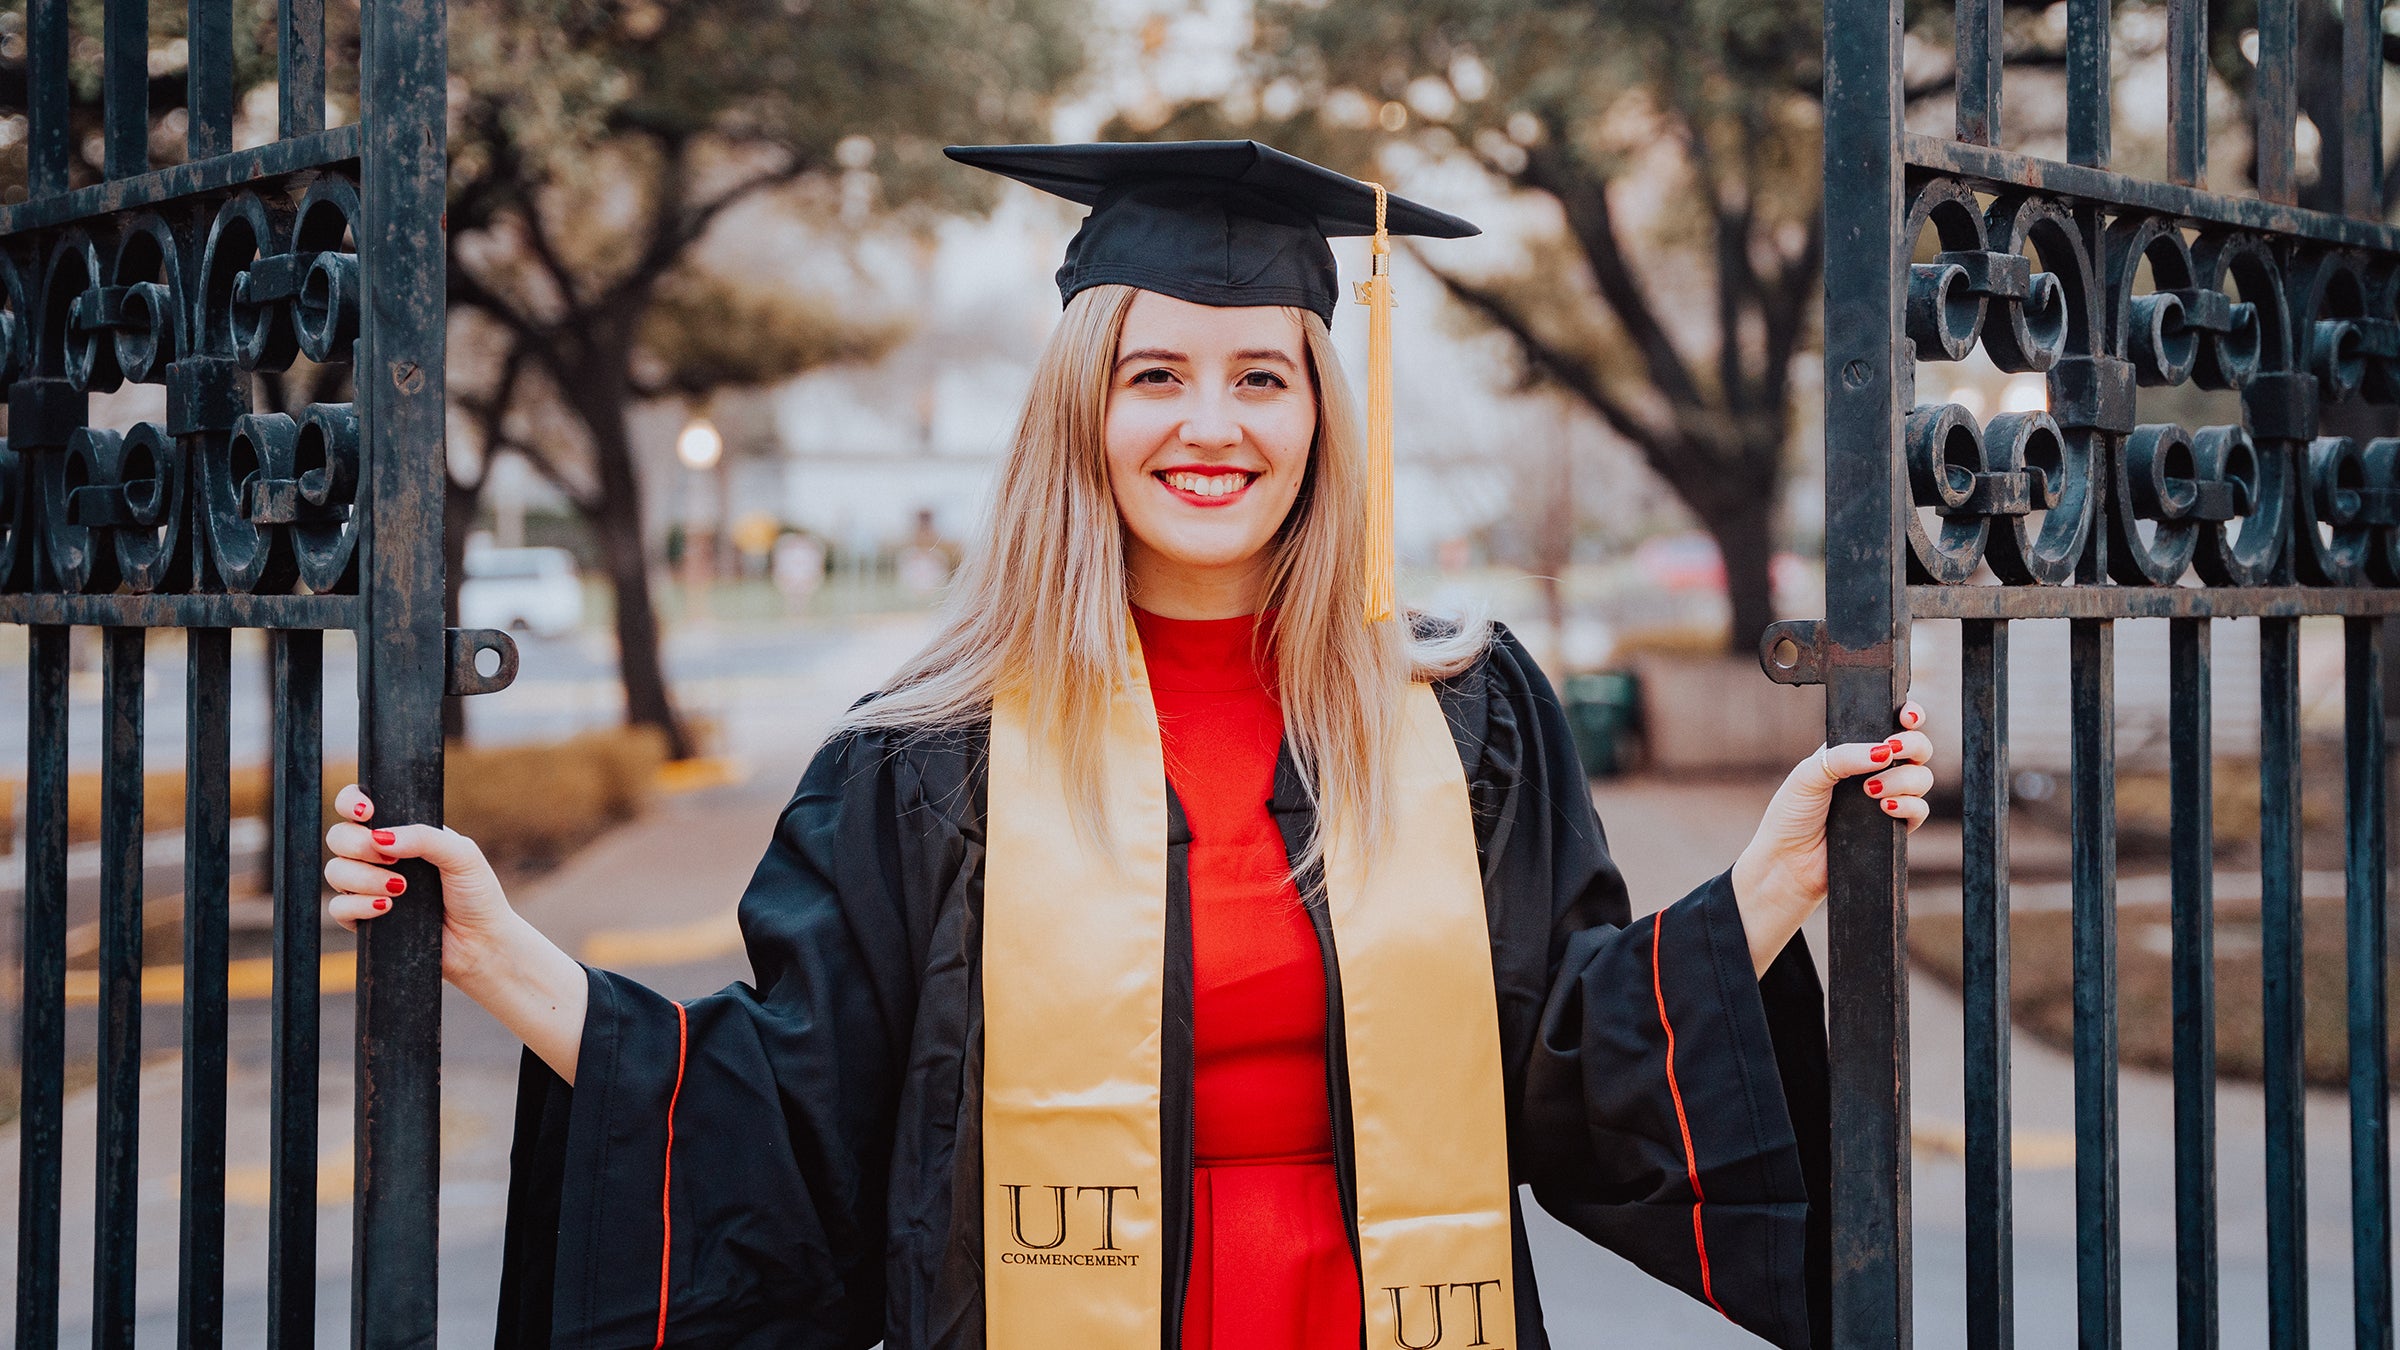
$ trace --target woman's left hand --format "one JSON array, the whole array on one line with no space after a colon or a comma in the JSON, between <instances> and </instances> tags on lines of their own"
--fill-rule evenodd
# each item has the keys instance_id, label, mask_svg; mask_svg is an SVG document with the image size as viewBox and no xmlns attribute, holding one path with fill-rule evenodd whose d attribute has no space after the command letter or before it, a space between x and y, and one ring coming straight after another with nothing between
<instances>
[{"instance_id":1,"label":"woman's left hand","mask_svg":"<svg viewBox=\"0 0 2400 1350\"><path fill-rule=\"evenodd\" d=\"M1826 820L1834 792L1848 779L1868 775L1856 789L1877 800L1883 813L1914 831L1929 815L1924 795L1933 785L1932 743L1923 730L1925 712L1912 699L1899 710L1901 730L1884 741L1822 747L1794 767L1771 800L1756 834L1735 865L1731 878L1750 939L1755 964L1762 974L1802 921L1825 899L1828 887Z\"/></svg>"}]
</instances>

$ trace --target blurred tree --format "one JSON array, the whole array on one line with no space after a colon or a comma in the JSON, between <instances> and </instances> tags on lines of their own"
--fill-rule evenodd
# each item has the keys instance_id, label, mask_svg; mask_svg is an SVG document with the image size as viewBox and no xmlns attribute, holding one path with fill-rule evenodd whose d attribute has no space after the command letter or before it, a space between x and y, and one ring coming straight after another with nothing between
<instances>
[{"instance_id":1,"label":"blurred tree","mask_svg":"<svg viewBox=\"0 0 2400 1350\"><path fill-rule=\"evenodd\" d=\"M514 440L589 513L609 571L629 721L661 727L677 755L690 751L664 679L641 530L641 495L627 415L640 399L778 378L820 361L869 354L893 335L783 293L778 277L710 269L700 256L713 228L738 208L762 202L855 231L982 207L993 188L986 176L955 172L938 153L944 142L1041 138L1050 101L1081 68L1082 0L454 0L449 283L452 306L490 320L564 413L578 445L546 436ZM743 258L762 275L775 259ZM562 456L580 452L581 475Z\"/></svg>"},{"instance_id":2,"label":"blurred tree","mask_svg":"<svg viewBox=\"0 0 2400 1350\"><path fill-rule=\"evenodd\" d=\"M1574 0L1260 0L1247 84L1230 99L1177 111L1153 135L1253 135L1375 178L1379 161L1467 158L1509 187L1547 199L1556 209L1557 231L1533 237L1512 266L1471 276L1418 253L1452 298L1511 338L1530 378L1572 395L1633 445L1694 513L1724 553L1732 612L1729 648L1749 651L1771 617L1768 563L1790 425L1790 374L1812 324L1822 260L1818 164L1821 3L1816 0L1633 0L1600 6ZM1635 181L1669 200L1636 204L1619 193Z\"/></svg>"}]
</instances>

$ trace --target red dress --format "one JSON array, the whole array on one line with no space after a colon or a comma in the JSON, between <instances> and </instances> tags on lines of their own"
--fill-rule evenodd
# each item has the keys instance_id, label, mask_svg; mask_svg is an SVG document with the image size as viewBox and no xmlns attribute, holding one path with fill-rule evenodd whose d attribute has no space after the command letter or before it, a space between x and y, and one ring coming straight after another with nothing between
<instances>
[{"instance_id":1,"label":"red dress","mask_svg":"<svg viewBox=\"0 0 2400 1350\"><path fill-rule=\"evenodd\" d=\"M1173 620L1135 611L1159 716L1167 775L1186 816L1194 978L1194 1152L1192 1265L1183 1323L1185 1350L1355 1350L1361 1331L1360 1290L1337 1184L1327 1084L1325 979L1314 927L1287 875L1289 863L1268 805L1283 731L1271 660L1254 653L1254 619Z\"/></svg>"}]
</instances>

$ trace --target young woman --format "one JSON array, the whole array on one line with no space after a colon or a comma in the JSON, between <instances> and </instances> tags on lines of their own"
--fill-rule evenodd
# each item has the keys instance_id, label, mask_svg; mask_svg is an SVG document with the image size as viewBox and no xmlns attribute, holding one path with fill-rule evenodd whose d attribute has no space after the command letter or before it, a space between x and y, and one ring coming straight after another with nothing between
<instances>
[{"instance_id":1,"label":"young woman","mask_svg":"<svg viewBox=\"0 0 2400 1350\"><path fill-rule=\"evenodd\" d=\"M1824 814L1846 777L1912 829L1932 780L1916 705L1887 742L1822 748L1787 776L1754 839L1726 873L1639 923L1608 854L1558 700L1506 630L1379 614L1378 473L1333 357L1331 233L1471 233L1470 226L1248 142L955 151L957 155L1094 206L1059 276L1067 311L1040 362L990 524L937 637L878 696L852 708L800 783L740 908L756 981L683 1005L575 961L514 914L472 840L423 825L372 826L372 803L347 788L326 871L338 920L367 923L407 899L390 862L424 858L444 884L444 973L527 1042L504 1274L502 1345L1329 1350L1547 1346L1516 1196L1522 1182L1551 1213L1782 1347L1823 1340L1824 1047L1819 986L1796 929L1825 896Z\"/></svg>"}]
</instances>

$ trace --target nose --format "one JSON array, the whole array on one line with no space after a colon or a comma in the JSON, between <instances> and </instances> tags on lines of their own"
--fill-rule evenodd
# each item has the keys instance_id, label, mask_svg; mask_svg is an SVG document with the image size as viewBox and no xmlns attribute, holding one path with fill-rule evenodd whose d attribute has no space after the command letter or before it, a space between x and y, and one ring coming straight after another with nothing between
<instances>
[{"instance_id":1,"label":"nose","mask_svg":"<svg viewBox=\"0 0 2400 1350\"><path fill-rule=\"evenodd\" d=\"M1200 392L1195 394L1190 410L1179 430L1183 444L1195 449L1230 448L1239 445L1243 436L1242 427L1229 398L1222 394Z\"/></svg>"}]
</instances>

